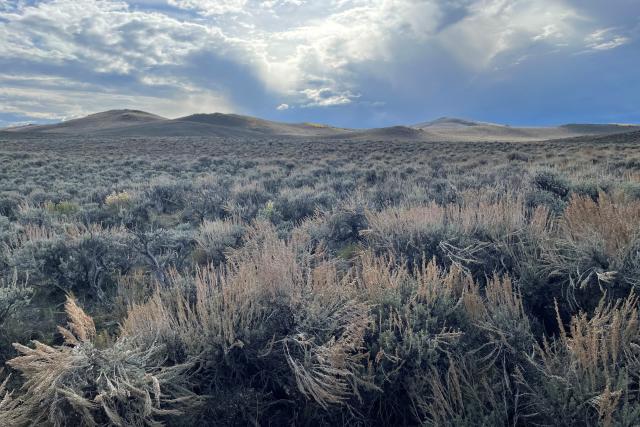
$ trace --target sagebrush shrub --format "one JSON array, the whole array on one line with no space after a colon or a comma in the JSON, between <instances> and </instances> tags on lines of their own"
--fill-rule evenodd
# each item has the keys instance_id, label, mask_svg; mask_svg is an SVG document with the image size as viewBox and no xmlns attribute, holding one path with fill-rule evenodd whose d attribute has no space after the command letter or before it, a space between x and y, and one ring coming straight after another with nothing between
<instances>
[{"instance_id":1,"label":"sagebrush shrub","mask_svg":"<svg viewBox=\"0 0 640 427\"><path fill-rule=\"evenodd\" d=\"M31 227L30 231L33 235L26 234L22 246L10 254L10 264L22 274L26 274L43 286L55 287L67 292L71 291L83 294L90 293L92 297L100 299L108 292L113 291L115 275L119 273L126 273L131 267L133 263L131 248L132 238L122 230L103 230L99 228L93 230L73 229L67 233L47 232L43 235L38 235L42 229Z\"/></svg>"},{"instance_id":2,"label":"sagebrush shrub","mask_svg":"<svg viewBox=\"0 0 640 427\"><path fill-rule=\"evenodd\" d=\"M572 317L567 330L558 314L560 334L554 341L546 339L536 349L536 357L531 355L531 362L536 368L536 375L528 379L527 386L531 394L531 400L540 422L567 425L634 425L640 417L640 397L636 382L640 374L640 343L638 307L638 297L632 294L625 299L610 304L602 300L591 317L583 312Z\"/></svg>"},{"instance_id":3,"label":"sagebrush shrub","mask_svg":"<svg viewBox=\"0 0 640 427\"><path fill-rule=\"evenodd\" d=\"M319 193L315 190L311 188L304 188L299 190L293 190L281 192L280 196L274 201L274 208L280 215L283 221L298 222L313 215L318 210L325 210L330 208L334 202L333 196L328 193Z\"/></svg>"},{"instance_id":4,"label":"sagebrush shrub","mask_svg":"<svg viewBox=\"0 0 640 427\"><path fill-rule=\"evenodd\" d=\"M126 209L132 202L132 197L127 191L123 191L119 192L115 191L105 197L104 202L108 207L117 210Z\"/></svg>"},{"instance_id":5,"label":"sagebrush shrub","mask_svg":"<svg viewBox=\"0 0 640 427\"><path fill-rule=\"evenodd\" d=\"M204 221L200 226L196 239L197 243L205 256L204 263L212 263L217 266L226 260L226 252L230 249L235 248L239 246L244 232L244 227L236 222L230 221Z\"/></svg>"},{"instance_id":6,"label":"sagebrush shrub","mask_svg":"<svg viewBox=\"0 0 640 427\"><path fill-rule=\"evenodd\" d=\"M11 219L15 219L17 217L21 203L23 204L24 198L16 192L2 192L0 195L0 214Z\"/></svg>"},{"instance_id":7,"label":"sagebrush shrub","mask_svg":"<svg viewBox=\"0 0 640 427\"><path fill-rule=\"evenodd\" d=\"M51 213L56 215L69 216L74 214L79 211L79 206L73 202L67 201L62 201L55 203L51 202L45 203L45 209Z\"/></svg>"},{"instance_id":8,"label":"sagebrush shrub","mask_svg":"<svg viewBox=\"0 0 640 427\"><path fill-rule=\"evenodd\" d=\"M0 278L0 327L3 325L4 321L12 315L15 311L19 310L21 306L28 304L33 291L31 287L25 284L19 284L16 272L12 278Z\"/></svg>"},{"instance_id":9,"label":"sagebrush shrub","mask_svg":"<svg viewBox=\"0 0 640 427\"><path fill-rule=\"evenodd\" d=\"M565 197L569 194L571 187L570 182L565 177L558 173L551 170L540 170L532 177L532 185L540 190L549 192L561 198Z\"/></svg>"},{"instance_id":10,"label":"sagebrush shrub","mask_svg":"<svg viewBox=\"0 0 640 427\"><path fill-rule=\"evenodd\" d=\"M566 206L566 202L556 194L549 191L536 189L526 193L526 200L525 200L527 207L533 210L539 207L545 207L553 213L556 214L561 214Z\"/></svg>"},{"instance_id":11,"label":"sagebrush shrub","mask_svg":"<svg viewBox=\"0 0 640 427\"><path fill-rule=\"evenodd\" d=\"M366 372L360 352L369 322L368 306L353 299L332 265L323 263L312 268L310 255L297 252L295 243L288 244L278 239L274 229L261 225L249 232L248 241L244 247L231 254L225 270L199 269L194 277L184 277L175 272L169 275L168 288L159 290L147 303L133 307L123 325L123 335L129 336L143 348L159 340L166 345L172 360L180 361L197 356L207 383L207 393L214 397L207 410L211 414L240 412L246 421L256 415L256 409L279 419L286 416L282 408L267 406L271 395L283 395L301 407L314 403L323 409L335 404L346 404L358 388L366 385ZM246 393L255 398L240 411L233 409Z\"/></svg>"},{"instance_id":12,"label":"sagebrush shrub","mask_svg":"<svg viewBox=\"0 0 640 427\"><path fill-rule=\"evenodd\" d=\"M584 310L591 310L597 305L603 293L615 298L625 296L636 287L638 270L637 260L638 236L640 229L640 203L636 201L626 201L622 195L609 196L601 191L597 202L588 197L576 196L572 197L559 223L558 234L544 249L542 253L543 264L549 275L558 279L568 292L569 302L581 305Z\"/></svg>"}]
</instances>

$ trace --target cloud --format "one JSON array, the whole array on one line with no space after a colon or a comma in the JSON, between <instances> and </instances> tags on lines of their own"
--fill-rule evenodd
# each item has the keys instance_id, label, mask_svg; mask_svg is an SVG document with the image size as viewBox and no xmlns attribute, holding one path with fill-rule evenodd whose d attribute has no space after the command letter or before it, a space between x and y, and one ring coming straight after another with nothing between
<instances>
[{"instance_id":1,"label":"cloud","mask_svg":"<svg viewBox=\"0 0 640 427\"><path fill-rule=\"evenodd\" d=\"M609 28L605 29L599 29L588 35L585 39L587 48L597 51L614 49L623 45L631 41L632 40L628 37L616 34L614 28Z\"/></svg>"},{"instance_id":2,"label":"cloud","mask_svg":"<svg viewBox=\"0 0 640 427\"><path fill-rule=\"evenodd\" d=\"M548 24L543 27L541 32L536 35L532 38L533 41L537 41L548 40L552 38L563 38L563 33L559 29L556 24Z\"/></svg>"},{"instance_id":3,"label":"cloud","mask_svg":"<svg viewBox=\"0 0 640 427\"><path fill-rule=\"evenodd\" d=\"M0 17L7 22L0 27L0 51L4 57L12 57L52 63L75 62L91 62L97 71L127 73L153 66L177 63L186 54L213 42L221 42L223 38L214 28L191 22L180 21L161 13L131 10L127 3L119 1L55 0L50 2L39 3L34 6L24 6L16 13L1 13Z\"/></svg>"},{"instance_id":4,"label":"cloud","mask_svg":"<svg viewBox=\"0 0 640 427\"><path fill-rule=\"evenodd\" d=\"M348 104L360 96L354 94L349 91L341 92L336 92L330 88L321 88L319 89L304 89L302 92L306 97L309 102L304 105L306 107L325 107Z\"/></svg>"},{"instance_id":5,"label":"cloud","mask_svg":"<svg viewBox=\"0 0 640 427\"><path fill-rule=\"evenodd\" d=\"M472 69L479 71L491 68L501 54L520 53L528 48L534 43L548 43L555 46L558 42L571 43L579 31L580 17L576 10L562 1L550 0L524 1L487 0L474 2L469 6L467 16L444 31L438 37L440 42L459 62Z\"/></svg>"},{"instance_id":6,"label":"cloud","mask_svg":"<svg viewBox=\"0 0 640 427\"><path fill-rule=\"evenodd\" d=\"M37 118L69 116L113 107L119 102L170 115L216 110L269 115L276 110L293 118L306 112L355 111L364 116L378 105L397 106L415 99L440 105L450 102L449 96L439 100L446 84L457 84L449 93L470 82L498 82L518 77L513 74L542 62L550 54L569 65L572 55L587 49L595 54L632 43L638 32L631 1L605 7L597 0L311 0L22 0L0 4L0 101L3 110Z\"/></svg>"},{"instance_id":7,"label":"cloud","mask_svg":"<svg viewBox=\"0 0 640 427\"><path fill-rule=\"evenodd\" d=\"M164 94L156 95L152 93L147 95L122 93L92 84L78 85L73 81L57 78L43 78L36 76L28 76L17 79L13 76L0 75L0 113L11 113L31 117L36 119L61 120L84 116L89 112L93 112L111 109L129 108L142 109L170 117L176 117L192 112L207 112L214 111L231 112L232 108L214 92L198 89L183 89L168 99Z\"/></svg>"},{"instance_id":8,"label":"cloud","mask_svg":"<svg viewBox=\"0 0 640 427\"><path fill-rule=\"evenodd\" d=\"M224 38L215 27L182 21L158 12L133 10L123 1L55 0L31 5L23 5L9 12L0 12L0 64L5 73L0 79L2 111L19 113L36 118L51 117L67 117L109 108L121 108L125 105L146 107L155 112L178 115L202 109L231 110L230 102L212 90L194 86L187 76L166 72L172 67L180 67L189 55L213 44L226 45Z\"/></svg>"},{"instance_id":9,"label":"cloud","mask_svg":"<svg viewBox=\"0 0 640 427\"><path fill-rule=\"evenodd\" d=\"M216 15L222 15L232 13L242 13L247 4L247 0L168 0L168 4L179 8L195 10L205 16Z\"/></svg>"}]
</instances>

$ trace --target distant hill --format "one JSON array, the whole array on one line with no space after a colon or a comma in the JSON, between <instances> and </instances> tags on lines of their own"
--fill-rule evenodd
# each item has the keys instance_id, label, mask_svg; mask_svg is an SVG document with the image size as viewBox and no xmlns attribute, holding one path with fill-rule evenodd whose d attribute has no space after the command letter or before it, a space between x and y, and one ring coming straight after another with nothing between
<instances>
[{"instance_id":1,"label":"distant hill","mask_svg":"<svg viewBox=\"0 0 640 427\"><path fill-rule=\"evenodd\" d=\"M146 112L134 110L110 110L81 118L48 125L28 125L4 129L3 132L35 135L42 134L112 136L211 136L234 137L283 136L314 137L319 136L329 136L343 134L349 130L311 123L289 124L270 121L257 118L232 114L215 113L211 114L195 114L175 119L169 119Z\"/></svg>"},{"instance_id":2,"label":"distant hill","mask_svg":"<svg viewBox=\"0 0 640 427\"><path fill-rule=\"evenodd\" d=\"M112 110L89 115L82 118L74 119L55 124L45 125L28 125L12 128L5 129L6 132L31 133L73 134L91 133L104 130L113 129L129 128L143 124L162 122L169 119L160 116L142 111L125 109L121 110Z\"/></svg>"},{"instance_id":3,"label":"distant hill","mask_svg":"<svg viewBox=\"0 0 640 427\"><path fill-rule=\"evenodd\" d=\"M623 133L636 131L640 130L640 125L620 124L567 124L559 127L569 131L569 132L587 135L606 135L616 133Z\"/></svg>"},{"instance_id":4,"label":"distant hill","mask_svg":"<svg viewBox=\"0 0 640 427\"><path fill-rule=\"evenodd\" d=\"M377 128L358 131L353 131L349 133L342 134L341 137L345 139L358 140L420 140L424 139L425 135L423 131L412 127L402 126L393 126L391 127Z\"/></svg>"},{"instance_id":5,"label":"distant hill","mask_svg":"<svg viewBox=\"0 0 640 427\"><path fill-rule=\"evenodd\" d=\"M433 121L418 124L411 127L424 131L423 137L429 140L443 140L448 141L452 140L467 141L531 141L570 138L579 136L604 135L629 132L636 130L640 130L640 126L630 125L604 124L570 124L552 127L513 127L506 125L444 117Z\"/></svg>"},{"instance_id":6,"label":"distant hill","mask_svg":"<svg viewBox=\"0 0 640 427\"><path fill-rule=\"evenodd\" d=\"M498 126L502 126L497 124L491 123L474 121L457 118L447 117L442 117L437 119L412 126L412 127L417 128L459 128L479 126L485 125Z\"/></svg>"},{"instance_id":7,"label":"distant hill","mask_svg":"<svg viewBox=\"0 0 640 427\"><path fill-rule=\"evenodd\" d=\"M514 127L498 124L446 117L410 126L394 126L382 128L357 130L340 128L311 123L282 123L243 115L215 113L211 114L195 114L175 119L170 119L142 111L125 109L107 111L55 124L41 125L27 125L0 130L1 135L10 136L65 135L114 137L211 136L234 138L281 137L293 137L362 140L368 139L387 140L458 141L531 141L588 136L608 135L640 130L640 126L611 124L570 124L554 127Z\"/></svg>"},{"instance_id":8,"label":"distant hill","mask_svg":"<svg viewBox=\"0 0 640 427\"><path fill-rule=\"evenodd\" d=\"M270 121L258 118L233 114L212 113L214 114L196 114L176 119L173 121L183 123L187 122L192 123L198 123L210 126L215 130L233 129L241 133L244 132L268 136L275 136L279 135L288 136L301 136L306 137L339 135L350 130L321 125L308 123L293 124Z\"/></svg>"}]
</instances>

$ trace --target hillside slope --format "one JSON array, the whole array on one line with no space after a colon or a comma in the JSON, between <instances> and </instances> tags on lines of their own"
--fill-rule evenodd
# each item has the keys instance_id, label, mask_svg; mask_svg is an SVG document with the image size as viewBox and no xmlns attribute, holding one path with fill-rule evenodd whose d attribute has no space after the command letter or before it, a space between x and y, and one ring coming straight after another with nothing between
<instances>
[{"instance_id":1,"label":"hillside slope","mask_svg":"<svg viewBox=\"0 0 640 427\"><path fill-rule=\"evenodd\" d=\"M580 136L599 135L605 135L629 132L636 130L640 130L640 126L609 124L571 124L552 127L514 127L492 123L474 121L445 117L436 120L415 125L411 127L424 131L423 137L428 140L451 141L455 140L464 141L533 141L568 138Z\"/></svg>"},{"instance_id":2,"label":"hillside slope","mask_svg":"<svg viewBox=\"0 0 640 427\"><path fill-rule=\"evenodd\" d=\"M570 124L552 127L514 127L498 124L445 117L411 126L394 126L379 128L354 130L310 123L283 123L243 115L218 113L189 115L175 119L169 119L142 111L125 109L107 111L55 124L22 126L0 130L0 134L7 136L30 136L47 135L119 137L175 137L186 136L239 138L288 137L357 140L413 140L420 141L503 142L536 141L587 136L609 135L640 130L640 126L612 124Z\"/></svg>"},{"instance_id":3,"label":"hillside slope","mask_svg":"<svg viewBox=\"0 0 640 427\"><path fill-rule=\"evenodd\" d=\"M121 110L113 110L92 114L85 117L48 125L29 125L12 128L4 129L5 132L26 133L77 134L91 133L103 130L129 128L145 124L163 122L169 119L147 112L136 110L123 109Z\"/></svg>"}]
</instances>

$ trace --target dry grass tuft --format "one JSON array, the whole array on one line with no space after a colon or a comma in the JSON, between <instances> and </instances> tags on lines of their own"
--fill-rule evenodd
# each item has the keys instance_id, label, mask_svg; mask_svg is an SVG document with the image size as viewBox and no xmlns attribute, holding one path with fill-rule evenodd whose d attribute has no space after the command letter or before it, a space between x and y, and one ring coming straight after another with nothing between
<instances>
[{"instance_id":1,"label":"dry grass tuft","mask_svg":"<svg viewBox=\"0 0 640 427\"><path fill-rule=\"evenodd\" d=\"M16 419L16 409L20 404L20 400L14 397L14 395L11 391L7 390L7 384L10 378L8 375L0 384L0 425L9 426L17 425L18 419ZM0 375L3 375L3 370L0 370Z\"/></svg>"},{"instance_id":2,"label":"dry grass tuft","mask_svg":"<svg viewBox=\"0 0 640 427\"><path fill-rule=\"evenodd\" d=\"M588 197L574 196L570 201L565 211L561 225L564 237L574 242L579 242L592 239L599 239L603 241L606 253L615 256L626 250L637 234L640 229L640 202L627 200L622 194L610 195L600 191L597 203Z\"/></svg>"},{"instance_id":3,"label":"dry grass tuft","mask_svg":"<svg viewBox=\"0 0 640 427\"><path fill-rule=\"evenodd\" d=\"M531 360L543 375L542 382L535 391L539 411L547 412L565 422L572 423L592 419L595 412L604 426L618 425L638 416L638 408L630 404L640 398L636 383L640 370L640 333L638 311L638 297L632 294L624 300L609 304L603 299L593 315L589 318L584 312L573 316L567 330L560 322L561 332L558 339L552 342L545 341L537 350L538 359Z\"/></svg>"},{"instance_id":4,"label":"dry grass tuft","mask_svg":"<svg viewBox=\"0 0 640 427\"><path fill-rule=\"evenodd\" d=\"M325 409L331 404L344 404L353 396L359 396L359 386L365 385L369 388L375 388L371 382L361 376L362 365L368 358L364 345L364 336L370 324L369 310L367 305L354 303L342 308L333 315L333 321L340 325L343 332L323 343L317 343L315 337L304 333L300 333L286 338L282 343L286 360L292 371L298 388L303 395L319 404Z\"/></svg>"},{"instance_id":5,"label":"dry grass tuft","mask_svg":"<svg viewBox=\"0 0 640 427\"><path fill-rule=\"evenodd\" d=\"M412 240L431 228L436 227L451 227L459 231L470 234L479 229L486 231L495 236L499 236L518 230L527 224L524 204L521 198L505 198L492 202L479 199L471 199L460 205L455 204L441 205L434 202L425 205L408 207L393 207L385 209L379 212L367 211L366 214L370 229L363 231L364 236L372 235L382 239L392 239L398 235L407 236L407 240ZM391 240L387 247L393 247Z\"/></svg>"},{"instance_id":6,"label":"dry grass tuft","mask_svg":"<svg viewBox=\"0 0 640 427\"><path fill-rule=\"evenodd\" d=\"M557 230L544 246L541 255L543 262L542 270L551 278L560 282L566 290L567 298L571 306L589 310L594 308L602 296L624 297L639 284L638 277L638 240L640 229L640 202L631 200L620 194L610 195L600 192L597 202L587 197L576 196L572 197L563 215L557 223Z\"/></svg>"},{"instance_id":7,"label":"dry grass tuft","mask_svg":"<svg viewBox=\"0 0 640 427\"><path fill-rule=\"evenodd\" d=\"M10 417L16 426L49 423L55 426L70 425L100 425L107 424L122 426L158 425L158 417L179 414L177 410L169 408L175 401L168 397L167 391L176 389L179 383L179 377L184 367L160 369L162 347L133 348L126 339L120 339L109 348L97 349L92 341L96 334L94 322L76 303L74 299L69 298L65 306L69 320L69 329L61 328L66 345L52 347L34 340L34 348L13 344L19 355L6 363L21 373L25 380L18 403L8 409L5 416Z\"/></svg>"},{"instance_id":8,"label":"dry grass tuft","mask_svg":"<svg viewBox=\"0 0 640 427\"><path fill-rule=\"evenodd\" d=\"M444 374L434 367L426 376L426 381L430 390L431 398L419 400L416 405L416 409L426 421L424 424L438 426L454 426L493 425L506 424L510 417L508 406L511 400L518 400L509 387L508 378L503 377L493 378L485 371L469 366L469 359L449 357L448 366Z\"/></svg>"},{"instance_id":9,"label":"dry grass tuft","mask_svg":"<svg viewBox=\"0 0 640 427\"><path fill-rule=\"evenodd\" d=\"M65 306L65 311L69 319L68 328L58 327L59 331L64 338L66 344L71 345L78 345L82 343L89 343L96 337L96 329L93 319L84 312L77 304L75 299L71 297L68 297Z\"/></svg>"}]
</instances>

